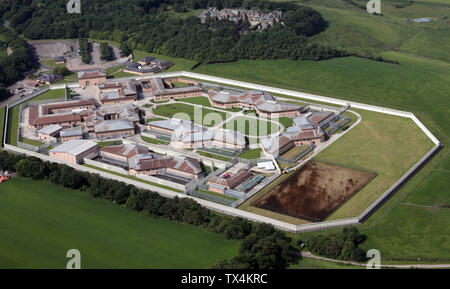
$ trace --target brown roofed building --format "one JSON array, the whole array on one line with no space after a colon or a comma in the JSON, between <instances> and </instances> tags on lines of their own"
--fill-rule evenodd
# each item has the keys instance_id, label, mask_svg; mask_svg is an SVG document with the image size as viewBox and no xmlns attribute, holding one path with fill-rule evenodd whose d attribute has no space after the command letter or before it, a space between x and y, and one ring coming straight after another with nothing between
<instances>
[{"instance_id":1,"label":"brown roofed building","mask_svg":"<svg viewBox=\"0 0 450 289\"><path fill-rule=\"evenodd\" d=\"M238 185L251 176L251 173L247 171L241 171L231 176L230 177L227 173L223 176L218 176L212 177L209 181L208 179L209 190L214 192L221 193L223 194L225 189L232 189Z\"/></svg>"},{"instance_id":2,"label":"brown roofed building","mask_svg":"<svg viewBox=\"0 0 450 289\"><path fill-rule=\"evenodd\" d=\"M106 82L99 84L99 89L100 91L99 98L102 105L127 103L130 102L137 101L138 96L135 82L130 80L130 81Z\"/></svg>"},{"instance_id":3,"label":"brown roofed building","mask_svg":"<svg viewBox=\"0 0 450 289\"><path fill-rule=\"evenodd\" d=\"M90 86L96 86L103 82L106 82L106 71L103 69L96 69L92 70L82 71L78 72L78 81L79 85L83 87Z\"/></svg>"}]
</instances>

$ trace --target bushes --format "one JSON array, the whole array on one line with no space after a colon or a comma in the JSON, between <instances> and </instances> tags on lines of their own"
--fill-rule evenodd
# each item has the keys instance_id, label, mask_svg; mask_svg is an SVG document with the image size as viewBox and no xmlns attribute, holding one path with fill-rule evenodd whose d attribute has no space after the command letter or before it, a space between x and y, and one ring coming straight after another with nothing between
<instances>
[{"instance_id":1,"label":"bushes","mask_svg":"<svg viewBox=\"0 0 450 289\"><path fill-rule=\"evenodd\" d=\"M111 61L115 58L114 57L108 44L109 43L104 42L100 44L101 54L103 60L107 61Z\"/></svg>"},{"instance_id":2,"label":"bushes","mask_svg":"<svg viewBox=\"0 0 450 289\"><path fill-rule=\"evenodd\" d=\"M80 51L82 59L82 60L85 64L89 64L91 59L90 54L90 45L88 40L84 38L80 38L79 41Z\"/></svg>"},{"instance_id":3,"label":"bushes","mask_svg":"<svg viewBox=\"0 0 450 289\"><path fill-rule=\"evenodd\" d=\"M351 227L349 228L344 228L342 232L343 233L333 234L326 236L319 235L307 241L307 247L313 252L319 255L334 259L345 260L351 260L361 262L366 261L366 253L362 249L358 247L359 244L366 240L366 236L359 233L358 229Z\"/></svg>"},{"instance_id":4,"label":"bushes","mask_svg":"<svg viewBox=\"0 0 450 289\"><path fill-rule=\"evenodd\" d=\"M7 0L6 6L0 8L0 18L13 19L11 26L19 33L24 33L25 37L32 39L85 38L89 37L120 42L123 55L128 56L132 48L189 59L199 62L206 63L233 61L240 59L267 59L286 58L314 60L342 56L336 49L316 44L307 37L319 32L327 26L321 14L311 8L301 7L292 3L283 3L258 0L252 1L232 0L224 2L211 0L172 1L111 0L107 1L93 0L83 3L83 14L67 16L65 7L68 0L43 0L46 5L34 5L33 1L14 6L15 0ZM182 12L186 9L204 9L214 6L220 9L224 7L231 8L260 9L266 12L280 10L284 12L283 20L286 25L278 23L272 28L256 33L242 33L239 26L229 21L209 21L202 25L198 17L181 17L176 11ZM89 62L88 53L86 49L82 56L85 63ZM165 11L169 4L173 10L169 13ZM107 50L105 45L105 60Z\"/></svg>"}]
</instances>

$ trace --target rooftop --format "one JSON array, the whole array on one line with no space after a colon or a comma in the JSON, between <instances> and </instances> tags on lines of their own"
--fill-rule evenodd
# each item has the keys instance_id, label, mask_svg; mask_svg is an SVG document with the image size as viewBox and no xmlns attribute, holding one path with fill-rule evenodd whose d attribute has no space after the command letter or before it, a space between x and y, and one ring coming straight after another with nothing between
<instances>
[{"instance_id":1,"label":"rooftop","mask_svg":"<svg viewBox=\"0 0 450 289\"><path fill-rule=\"evenodd\" d=\"M96 142L89 140L71 140L67 142L56 147L49 151L51 152L68 153L74 156L77 156L90 149L94 147L98 146Z\"/></svg>"}]
</instances>

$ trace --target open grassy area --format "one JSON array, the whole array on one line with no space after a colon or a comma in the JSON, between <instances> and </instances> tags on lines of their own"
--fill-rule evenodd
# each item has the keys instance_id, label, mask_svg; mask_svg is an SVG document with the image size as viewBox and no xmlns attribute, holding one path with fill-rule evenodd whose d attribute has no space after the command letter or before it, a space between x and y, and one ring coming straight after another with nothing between
<instances>
[{"instance_id":1,"label":"open grassy area","mask_svg":"<svg viewBox=\"0 0 450 289\"><path fill-rule=\"evenodd\" d=\"M239 116L232 119L223 125L223 128L240 132L248 136L266 136L277 132L282 128L278 124L261 118L257 119Z\"/></svg>"},{"instance_id":2,"label":"open grassy area","mask_svg":"<svg viewBox=\"0 0 450 289\"><path fill-rule=\"evenodd\" d=\"M315 157L315 160L364 171L374 172L378 175L341 207L327 219L337 219L357 216L363 211L419 160L426 152L432 148L433 144L419 128L409 119L365 111L358 111L364 119L361 123Z\"/></svg>"},{"instance_id":3,"label":"open grassy area","mask_svg":"<svg viewBox=\"0 0 450 289\"><path fill-rule=\"evenodd\" d=\"M183 191L167 186L144 180L134 176L122 174L112 171L95 166L86 164L83 165L91 168L102 171L115 175L130 179L144 183L154 186L169 190L180 193L183 193Z\"/></svg>"},{"instance_id":4,"label":"open grassy area","mask_svg":"<svg viewBox=\"0 0 450 289\"><path fill-rule=\"evenodd\" d=\"M6 111L6 107L1 107L0 110L0 136L2 141L3 141L4 125Z\"/></svg>"},{"instance_id":5,"label":"open grassy area","mask_svg":"<svg viewBox=\"0 0 450 289\"><path fill-rule=\"evenodd\" d=\"M75 248L81 251L81 268L207 268L219 260L237 255L239 242L225 240L220 235L208 232L193 226L148 216L144 213L138 213L115 205L111 202L91 198L87 193L71 190L52 184L47 181L36 181L26 178L16 177L0 185L0 237L2 246L0 250L0 268L65 268L67 262L66 253L69 249Z\"/></svg>"},{"instance_id":6,"label":"open grassy area","mask_svg":"<svg viewBox=\"0 0 450 289\"><path fill-rule=\"evenodd\" d=\"M222 161L227 162L231 161L231 158L230 158L220 155L213 154L208 152L200 151L196 151L199 155L210 158L217 159Z\"/></svg>"},{"instance_id":7,"label":"open grassy area","mask_svg":"<svg viewBox=\"0 0 450 289\"><path fill-rule=\"evenodd\" d=\"M38 147L44 144L43 142L38 141L31 139L20 137L19 140L20 142L31 145L35 146L39 146Z\"/></svg>"},{"instance_id":8,"label":"open grassy area","mask_svg":"<svg viewBox=\"0 0 450 289\"><path fill-rule=\"evenodd\" d=\"M262 153L262 149L258 148L256 149L250 149L245 151L239 155L238 156L238 157L248 159L255 159L263 157Z\"/></svg>"},{"instance_id":9,"label":"open grassy area","mask_svg":"<svg viewBox=\"0 0 450 289\"><path fill-rule=\"evenodd\" d=\"M195 107L189 104L177 103L173 104L160 105L152 110L155 115L165 116L163 117L171 118L175 116L175 118L189 120L201 125L210 126L210 127L216 125L226 119L231 115L229 113L216 111L205 108Z\"/></svg>"},{"instance_id":10,"label":"open grassy area","mask_svg":"<svg viewBox=\"0 0 450 289\"><path fill-rule=\"evenodd\" d=\"M7 134L6 138L6 142L9 144L17 146L18 133L19 123L20 106L16 106L14 107L9 109L8 118L8 124L6 134Z\"/></svg>"},{"instance_id":11,"label":"open grassy area","mask_svg":"<svg viewBox=\"0 0 450 289\"><path fill-rule=\"evenodd\" d=\"M211 107L211 105L209 99L206 97L201 96L197 97L187 98L182 99L178 99L177 101L189 103L200 105L207 107Z\"/></svg>"},{"instance_id":12,"label":"open grassy area","mask_svg":"<svg viewBox=\"0 0 450 289\"><path fill-rule=\"evenodd\" d=\"M98 147L100 148L108 146L117 145L123 144L121 140L114 140L112 141L108 141L98 142Z\"/></svg>"},{"instance_id":13,"label":"open grassy area","mask_svg":"<svg viewBox=\"0 0 450 289\"><path fill-rule=\"evenodd\" d=\"M169 142L156 139L143 136L141 136L142 140L148 143L155 144L169 144Z\"/></svg>"},{"instance_id":14,"label":"open grassy area","mask_svg":"<svg viewBox=\"0 0 450 289\"><path fill-rule=\"evenodd\" d=\"M215 192L204 190L197 190L203 193L211 195L217 197L233 201L236 201L237 199L226 195L217 193Z\"/></svg>"},{"instance_id":15,"label":"open grassy area","mask_svg":"<svg viewBox=\"0 0 450 289\"><path fill-rule=\"evenodd\" d=\"M296 263L298 264L292 264L287 268L290 269L366 269L363 267L338 263L309 258L303 258Z\"/></svg>"}]
</instances>

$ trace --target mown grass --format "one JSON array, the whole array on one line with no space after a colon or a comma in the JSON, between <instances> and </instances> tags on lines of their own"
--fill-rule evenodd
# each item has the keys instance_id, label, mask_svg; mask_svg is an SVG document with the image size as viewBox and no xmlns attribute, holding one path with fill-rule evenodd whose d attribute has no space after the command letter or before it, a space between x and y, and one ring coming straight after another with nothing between
<instances>
[{"instance_id":1,"label":"mown grass","mask_svg":"<svg viewBox=\"0 0 450 289\"><path fill-rule=\"evenodd\" d=\"M281 127L277 124L271 121L266 121L265 119L259 118L257 119L239 116L232 119L223 125L224 129L234 130L239 132L248 136L266 136L280 131Z\"/></svg>"},{"instance_id":2,"label":"mown grass","mask_svg":"<svg viewBox=\"0 0 450 289\"><path fill-rule=\"evenodd\" d=\"M225 240L222 236L208 232L196 227L159 218L154 218L142 213L138 213L104 200L94 199L84 192L70 190L46 181L37 181L20 177L15 177L1 184L0 205L0 236L2 247L0 251L0 268L52 268L63 269L69 259L65 257L68 250L75 248L81 252L81 268L207 268L219 260L230 258L238 253L238 242Z\"/></svg>"},{"instance_id":3,"label":"mown grass","mask_svg":"<svg viewBox=\"0 0 450 289\"><path fill-rule=\"evenodd\" d=\"M248 159L257 159L263 157L262 150L263 149L258 148L256 149L250 149L245 151L239 155L238 156L238 157Z\"/></svg>"},{"instance_id":4,"label":"mown grass","mask_svg":"<svg viewBox=\"0 0 450 289\"><path fill-rule=\"evenodd\" d=\"M3 143L4 129L5 119L6 111L6 107L1 107L0 110L0 134L1 140Z\"/></svg>"},{"instance_id":5,"label":"mown grass","mask_svg":"<svg viewBox=\"0 0 450 289\"><path fill-rule=\"evenodd\" d=\"M153 109L153 113L164 117L171 118L175 116L175 118L189 120L201 125L210 126L208 127L214 126L218 124L229 117L231 115L228 113L219 111L215 111L210 109L197 107L188 104L178 103L161 105Z\"/></svg>"},{"instance_id":6,"label":"mown grass","mask_svg":"<svg viewBox=\"0 0 450 289\"><path fill-rule=\"evenodd\" d=\"M196 151L199 155L210 158L217 159L222 161L227 162L231 161L231 158L230 158L220 155L213 154L208 152L200 151Z\"/></svg>"},{"instance_id":7,"label":"mown grass","mask_svg":"<svg viewBox=\"0 0 450 289\"><path fill-rule=\"evenodd\" d=\"M209 99L206 97L201 96L199 97L194 97L190 98L178 99L177 101L189 103L194 104L201 105L205 107L211 107L211 105Z\"/></svg>"},{"instance_id":8,"label":"mown grass","mask_svg":"<svg viewBox=\"0 0 450 289\"><path fill-rule=\"evenodd\" d=\"M169 142L156 139L143 136L141 136L142 140L148 143L155 144L169 144Z\"/></svg>"}]
</instances>

